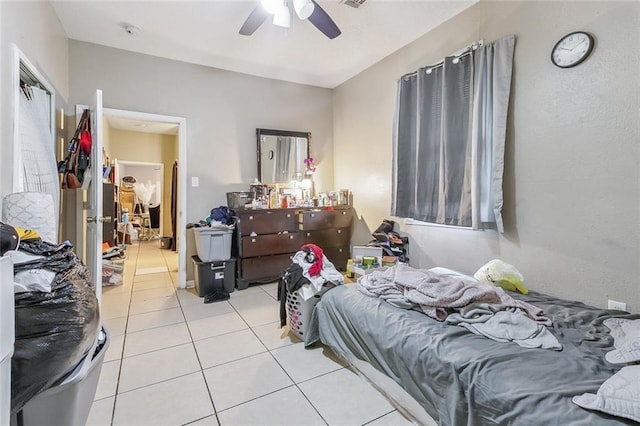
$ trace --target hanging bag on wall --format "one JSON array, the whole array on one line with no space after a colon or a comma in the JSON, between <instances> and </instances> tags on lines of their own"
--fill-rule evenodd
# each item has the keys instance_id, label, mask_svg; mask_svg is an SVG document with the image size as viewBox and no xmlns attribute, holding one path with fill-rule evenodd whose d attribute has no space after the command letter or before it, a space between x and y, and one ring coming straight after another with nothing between
<instances>
[{"instance_id":1,"label":"hanging bag on wall","mask_svg":"<svg viewBox=\"0 0 640 426\"><path fill-rule=\"evenodd\" d=\"M90 120L88 114L79 138L78 163L77 171L76 175L80 181L80 182L84 182L85 173L90 166L90 156L92 144L92 139L90 129Z\"/></svg>"},{"instance_id":2,"label":"hanging bag on wall","mask_svg":"<svg viewBox=\"0 0 640 426\"><path fill-rule=\"evenodd\" d=\"M73 137L70 142L67 155L64 160L58 163L58 171L63 174L62 185L62 189L74 189L82 187L82 175L88 165L89 157L85 154L81 144L81 137L83 133L89 131L89 111L87 108L83 113L78 126ZM89 153L91 148L90 134L89 132ZM84 154L85 159L81 161L81 154Z\"/></svg>"}]
</instances>

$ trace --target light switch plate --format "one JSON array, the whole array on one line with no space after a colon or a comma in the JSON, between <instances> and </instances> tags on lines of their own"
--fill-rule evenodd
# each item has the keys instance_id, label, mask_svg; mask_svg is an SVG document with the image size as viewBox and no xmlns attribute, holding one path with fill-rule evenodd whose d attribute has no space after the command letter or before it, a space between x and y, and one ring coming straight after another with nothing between
<instances>
[{"instance_id":1,"label":"light switch plate","mask_svg":"<svg viewBox=\"0 0 640 426\"><path fill-rule=\"evenodd\" d=\"M616 310L625 311L627 310L627 306L626 303L613 300L608 300L608 309Z\"/></svg>"},{"instance_id":2,"label":"light switch plate","mask_svg":"<svg viewBox=\"0 0 640 426\"><path fill-rule=\"evenodd\" d=\"M195 177L195 176L191 178L191 186L194 187L199 187L199 177Z\"/></svg>"}]
</instances>

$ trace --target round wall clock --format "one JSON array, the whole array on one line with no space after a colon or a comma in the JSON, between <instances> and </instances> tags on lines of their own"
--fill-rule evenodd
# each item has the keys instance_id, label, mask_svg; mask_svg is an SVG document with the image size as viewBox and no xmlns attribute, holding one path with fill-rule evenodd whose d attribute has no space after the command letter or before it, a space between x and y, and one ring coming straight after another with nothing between
<instances>
[{"instance_id":1,"label":"round wall clock","mask_svg":"<svg viewBox=\"0 0 640 426\"><path fill-rule=\"evenodd\" d=\"M593 50L595 44L593 36L583 31L575 31L564 36L556 43L551 52L551 59L554 65L563 68L569 68L577 65L586 60Z\"/></svg>"}]
</instances>

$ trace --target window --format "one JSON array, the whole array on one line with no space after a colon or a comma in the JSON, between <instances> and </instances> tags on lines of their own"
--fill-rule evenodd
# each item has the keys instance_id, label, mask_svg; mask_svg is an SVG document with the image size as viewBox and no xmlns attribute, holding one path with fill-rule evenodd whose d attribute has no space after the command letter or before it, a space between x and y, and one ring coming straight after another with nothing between
<instances>
[{"instance_id":1,"label":"window","mask_svg":"<svg viewBox=\"0 0 640 426\"><path fill-rule=\"evenodd\" d=\"M394 192L391 213L396 216L437 224L467 227L473 229L495 228L502 232L502 179L506 123L515 37L512 35L475 49L470 48L457 55L445 58L441 63L420 69L399 79L394 137Z\"/></svg>"}]
</instances>

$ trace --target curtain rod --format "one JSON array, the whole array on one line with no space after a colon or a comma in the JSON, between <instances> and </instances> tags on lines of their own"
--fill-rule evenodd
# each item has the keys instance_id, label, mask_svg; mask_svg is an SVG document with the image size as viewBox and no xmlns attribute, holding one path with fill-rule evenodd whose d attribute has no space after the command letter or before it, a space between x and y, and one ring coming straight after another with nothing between
<instances>
[{"instance_id":1,"label":"curtain rod","mask_svg":"<svg viewBox=\"0 0 640 426\"><path fill-rule=\"evenodd\" d=\"M46 91L50 96L51 94L40 82L34 74L20 61L20 80L30 86L37 87L42 90Z\"/></svg>"},{"instance_id":2,"label":"curtain rod","mask_svg":"<svg viewBox=\"0 0 640 426\"><path fill-rule=\"evenodd\" d=\"M465 56L469 54L473 51L484 45L484 40L480 39L465 47L447 56L448 57L460 58ZM427 73L430 73L432 69L439 67L443 65L445 58L431 65L424 67L427 68ZM413 76L417 75L418 71L415 71L404 75L400 78L406 79ZM454 58L454 63L458 63L457 62Z\"/></svg>"}]
</instances>

